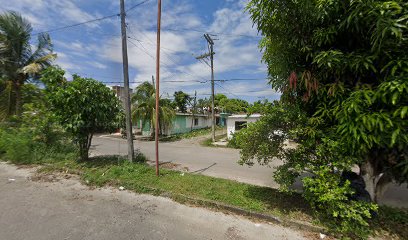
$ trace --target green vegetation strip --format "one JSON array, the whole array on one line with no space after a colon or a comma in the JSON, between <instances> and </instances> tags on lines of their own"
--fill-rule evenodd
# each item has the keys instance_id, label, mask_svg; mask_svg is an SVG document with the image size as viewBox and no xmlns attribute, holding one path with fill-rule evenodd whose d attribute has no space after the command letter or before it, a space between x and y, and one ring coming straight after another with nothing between
<instances>
[{"instance_id":1,"label":"green vegetation strip","mask_svg":"<svg viewBox=\"0 0 408 240\"><path fill-rule=\"evenodd\" d=\"M309 224L317 222L311 210L301 195L296 193L290 194L282 193L275 189L251 185L229 180L170 170L161 169L160 177L156 177L154 168L142 163L130 163L117 156L92 157L88 162L80 162L69 160L54 162L46 162L39 172L44 173L51 173L57 171L67 173L79 174L85 183L95 186L112 186L117 187L122 186L129 190L140 193L167 196L177 201L229 211L233 208L249 211L254 218L263 215L278 216L277 221L286 222L304 222ZM371 223L377 234L392 237L388 234L392 232L395 239L408 239L408 216L407 212L387 207L381 207L379 216Z\"/></svg>"}]
</instances>

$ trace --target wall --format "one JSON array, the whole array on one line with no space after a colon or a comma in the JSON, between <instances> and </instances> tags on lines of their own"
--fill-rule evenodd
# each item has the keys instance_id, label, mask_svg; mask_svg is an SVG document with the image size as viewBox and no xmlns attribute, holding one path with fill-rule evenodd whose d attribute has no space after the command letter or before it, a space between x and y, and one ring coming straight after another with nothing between
<instances>
[{"instance_id":1,"label":"wall","mask_svg":"<svg viewBox=\"0 0 408 240\"><path fill-rule=\"evenodd\" d=\"M194 126L194 123L192 115L177 115L174 121L173 128L168 132L171 134L177 134L189 132L191 131L192 124L193 126L192 130L204 128L211 127L211 118L207 116L203 116L201 115L193 117L198 119L198 125Z\"/></svg>"},{"instance_id":2,"label":"wall","mask_svg":"<svg viewBox=\"0 0 408 240\"><path fill-rule=\"evenodd\" d=\"M247 117L249 118L243 117L228 117L227 120L227 138L230 139L232 138L233 133L235 133L235 122L240 121L245 121L248 123L250 123L255 122L259 120L259 117Z\"/></svg>"},{"instance_id":3,"label":"wall","mask_svg":"<svg viewBox=\"0 0 408 240\"><path fill-rule=\"evenodd\" d=\"M193 130L211 127L211 117L209 116L205 116L201 115L197 116L194 117L198 119L198 125L194 126L193 116L189 115L176 115L174 119L173 120L173 126L169 129L165 130L165 135L179 134L183 133L190 132L192 124L193 124ZM149 136L150 134L150 124L151 123L147 122L143 124L142 134L145 136Z\"/></svg>"}]
</instances>

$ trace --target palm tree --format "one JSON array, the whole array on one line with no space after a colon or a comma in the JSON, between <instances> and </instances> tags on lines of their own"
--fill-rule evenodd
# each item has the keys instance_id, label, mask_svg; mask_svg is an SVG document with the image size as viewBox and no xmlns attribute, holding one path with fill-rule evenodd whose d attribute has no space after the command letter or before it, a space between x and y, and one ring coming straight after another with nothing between
<instances>
[{"instance_id":1,"label":"palm tree","mask_svg":"<svg viewBox=\"0 0 408 240\"><path fill-rule=\"evenodd\" d=\"M52 45L49 35L45 33L38 34L38 42L34 52L30 43L32 28L30 23L18 13L10 11L0 15L0 118L4 118L11 115L15 115L20 116L22 111L22 87L27 81L37 79L41 71L48 66L55 59L56 55L52 53Z\"/></svg>"},{"instance_id":2,"label":"palm tree","mask_svg":"<svg viewBox=\"0 0 408 240\"><path fill-rule=\"evenodd\" d=\"M132 97L132 115L134 120L140 119L144 122L149 122L151 129L151 133L153 136L154 131L152 131L156 128L155 123L156 118L155 105L155 96L156 98L155 88L152 84L146 81L137 87L135 93ZM171 105L167 103L164 99L160 99L159 117L160 125L160 133L162 133L172 125L172 121L175 116L175 112Z\"/></svg>"}]
</instances>

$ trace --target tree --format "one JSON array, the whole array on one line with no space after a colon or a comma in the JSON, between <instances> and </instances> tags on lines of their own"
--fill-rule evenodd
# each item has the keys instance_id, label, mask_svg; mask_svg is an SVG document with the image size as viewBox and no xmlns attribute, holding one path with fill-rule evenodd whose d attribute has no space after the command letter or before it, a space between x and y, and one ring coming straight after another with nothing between
<instances>
[{"instance_id":1,"label":"tree","mask_svg":"<svg viewBox=\"0 0 408 240\"><path fill-rule=\"evenodd\" d=\"M77 75L73 75L73 80L69 82L65 80L64 76L65 72L58 68L50 67L44 71L41 80L45 83L46 87L47 97L51 104L52 110L60 124L64 127L67 132L71 134L79 149L80 156L82 160L88 160L89 154L89 150L94 133L98 131L108 131L110 132L118 128L119 123L119 114L121 111L121 104L119 100L109 88L99 81L89 78L83 78Z\"/></svg>"},{"instance_id":2,"label":"tree","mask_svg":"<svg viewBox=\"0 0 408 240\"><path fill-rule=\"evenodd\" d=\"M176 91L174 94L174 102L176 107L179 112L186 113L187 111L187 107L189 104L191 100L191 97L187 94L182 91Z\"/></svg>"},{"instance_id":3,"label":"tree","mask_svg":"<svg viewBox=\"0 0 408 240\"><path fill-rule=\"evenodd\" d=\"M197 102L197 110L198 112L203 114L207 112L208 112L208 109L209 111L211 105L211 101L209 99L205 98L203 99L198 99Z\"/></svg>"},{"instance_id":4,"label":"tree","mask_svg":"<svg viewBox=\"0 0 408 240\"><path fill-rule=\"evenodd\" d=\"M263 116L260 121L237 134L237 140L242 147L241 158L242 163L253 164L254 159L261 163L265 164L277 158L285 163L276 170L275 178L283 188L288 187L301 174L307 170L314 176L303 178L305 197L312 205L334 221L333 227L342 232L363 231L367 225L366 219L371 217L370 210L376 210L375 205L351 200L356 191L342 176L354 166L359 166L359 176L364 179L365 188L373 201L377 200L386 185L393 181L401 183L408 181L408 122L406 118L408 110L408 33L408 3L402 0L388 1L373 0L361 1L315 1L309 0L295 1L289 0L273 1L253 0L247 5L253 21L263 36L260 45L263 51L263 61L267 63L272 87L282 93L281 101L263 109ZM295 148L284 148L284 140L288 138L297 139L299 146Z\"/></svg>"},{"instance_id":5,"label":"tree","mask_svg":"<svg viewBox=\"0 0 408 240\"><path fill-rule=\"evenodd\" d=\"M37 79L42 70L51 64L56 55L52 53L52 45L48 34L44 33L38 34L38 42L34 51L30 41L32 29L31 24L19 14L15 12L7 12L0 15L0 97L1 99L0 114L2 118L12 115L20 116L22 111L22 88L25 83L31 79Z\"/></svg>"},{"instance_id":6,"label":"tree","mask_svg":"<svg viewBox=\"0 0 408 240\"><path fill-rule=\"evenodd\" d=\"M156 91L153 85L146 81L138 86L135 93L132 97L132 115L135 120L140 119L144 122L149 122L151 129L151 134L154 134L156 114L155 113L156 106L155 103ZM163 133L163 130L171 126L175 113L172 107L170 102L165 99L160 99L159 119L161 127L160 129Z\"/></svg>"},{"instance_id":7,"label":"tree","mask_svg":"<svg viewBox=\"0 0 408 240\"><path fill-rule=\"evenodd\" d=\"M226 95L218 93L219 94L215 94L214 99L214 107L217 109L219 109L220 105L220 102L224 100L224 102L227 98L228 100L228 97ZM210 99L211 101L211 98Z\"/></svg>"},{"instance_id":8,"label":"tree","mask_svg":"<svg viewBox=\"0 0 408 240\"><path fill-rule=\"evenodd\" d=\"M220 111L230 113L246 113L249 106L249 104L247 101L240 99L233 99L223 98L219 101L218 105L218 109L219 107Z\"/></svg>"}]
</instances>

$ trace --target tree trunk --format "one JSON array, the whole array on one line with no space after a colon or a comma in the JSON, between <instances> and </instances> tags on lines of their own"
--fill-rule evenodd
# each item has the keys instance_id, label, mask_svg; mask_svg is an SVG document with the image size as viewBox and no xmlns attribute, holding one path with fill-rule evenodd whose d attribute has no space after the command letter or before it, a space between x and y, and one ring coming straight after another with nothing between
<instances>
[{"instance_id":1,"label":"tree trunk","mask_svg":"<svg viewBox=\"0 0 408 240\"><path fill-rule=\"evenodd\" d=\"M79 147L80 157L82 161L86 161L89 160L89 150L90 148L93 135L94 134L88 134L86 138L82 139L79 143Z\"/></svg>"},{"instance_id":2,"label":"tree trunk","mask_svg":"<svg viewBox=\"0 0 408 240\"><path fill-rule=\"evenodd\" d=\"M366 185L365 189L369 194L373 202L377 203L378 199L382 196L385 191L387 187L392 181L392 179L390 175L386 173L378 173L377 169L375 169L375 167L371 161L367 161L361 165L360 168L360 174L363 178Z\"/></svg>"},{"instance_id":3,"label":"tree trunk","mask_svg":"<svg viewBox=\"0 0 408 240\"><path fill-rule=\"evenodd\" d=\"M14 84L15 98L15 114L19 117L21 116L22 112L22 100L21 89L21 85L19 81L18 81Z\"/></svg>"}]
</instances>

